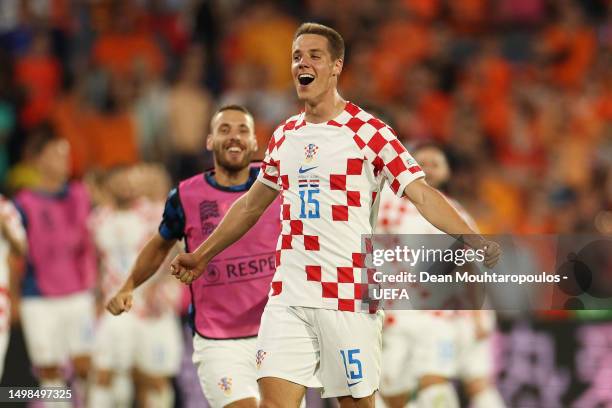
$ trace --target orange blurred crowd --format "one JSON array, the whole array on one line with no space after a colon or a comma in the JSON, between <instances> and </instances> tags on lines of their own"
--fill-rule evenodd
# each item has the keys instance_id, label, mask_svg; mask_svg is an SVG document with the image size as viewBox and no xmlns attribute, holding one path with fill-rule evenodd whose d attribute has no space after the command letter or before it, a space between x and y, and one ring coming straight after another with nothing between
<instances>
[{"instance_id":1,"label":"orange blurred crowd","mask_svg":"<svg viewBox=\"0 0 612 408\"><path fill-rule=\"evenodd\" d=\"M612 0L386 0L320 0L260 1L183 0L4 1L0 4L0 176L6 192L36 183L36 174L28 164L27 134L47 120L71 143L74 177L80 177L115 165L148 161L164 162L176 181L211 166L211 156L203 150L211 113L219 104L242 103L254 112L261 156L274 125L299 110L290 75L290 49L294 31L301 21L318 21L333 26L346 38L347 54L340 84L342 96L376 113L393 126L405 144L433 139L447 150L455 173L447 191L473 214L483 232L547 233L612 232Z\"/></svg>"}]
</instances>

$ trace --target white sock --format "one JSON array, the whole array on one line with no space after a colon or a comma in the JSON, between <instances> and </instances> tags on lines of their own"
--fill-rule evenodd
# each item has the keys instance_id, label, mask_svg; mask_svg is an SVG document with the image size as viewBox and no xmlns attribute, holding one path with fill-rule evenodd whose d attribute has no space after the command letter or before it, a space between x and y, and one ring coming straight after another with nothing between
<instances>
[{"instance_id":1,"label":"white sock","mask_svg":"<svg viewBox=\"0 0 612 408\"><path fill-rule=\"evenodd\" d=\"M111 387L107 386L103 386L96 384L90 388L88 399L88 403L87 406L90 408L113 408L113 398L112 391Z\"/></svg>"},{"instance_id":2,"label":"white sock","mask_svg":"<svg viewBox=\"0 0 612 408\"><path fill-rule=\"evenodd\" d=\"M113 381L112 387L112 391L113 399L115 403L115 407L120 408L131 408L133 399L133 382L130 373L124 372L120 372L115 374Z\"/></svg>"},{"instance_id":3,"label":"white sock","mask_svg":"<svg viewBox=\"0 0 612 408\"><path fill-rule=\"evenodd\" d=\"M146 406L152 408L172 408L174 405L174 390L171 384L167 384L160 390L152 389L146 393L147 402Z\"/></svg>"},{"instance_id":4,"label":"white sock","mask_svg":"<svg viewBox=\"0 0 612 408\"><path fill-rule=\"evenodd\" d=\"M51 380L45 379L40 379L40 388L67 388L67 385L64 379L55 379ZM67 401L63 402L54 402L51 404L46 404L46 406L53 406L53 408L70 408L73 406L71 401Z\"/></svg>"},{"instance_id":5,"label":"white sock","mask_svg":"<svg viewBox=\"0 0 612 408\"><path fill-rule=\"evenodd\" d=\"M437 384L426 387L418 392L417 403L417 407L422 408L458 408L460 407L458 398L454 387L451 383L448 382L443 384Z\"/></svg>"},{"instance_id":6,"label":"white sock","mask_svg":"<svg viewBox=\"0 0 612 408\"><path fill-rule=\"evenodd\" d=\"M471 408L505 408L505 404L501 396L496 388L491 386L476 394L473 398L471 404Z\"/></svg>"}]
</instances>

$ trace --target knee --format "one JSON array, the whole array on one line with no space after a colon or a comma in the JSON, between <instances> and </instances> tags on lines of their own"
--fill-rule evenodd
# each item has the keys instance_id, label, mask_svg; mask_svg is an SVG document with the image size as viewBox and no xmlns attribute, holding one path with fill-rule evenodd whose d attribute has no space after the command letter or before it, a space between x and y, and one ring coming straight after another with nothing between
<instances>
[{"instance_id":1,"label":"knee","mask_svg":"<svg viewBox=\"0 0 612 408\"><path fill-rule=\"evenodd\" d=\"M38 367L38 374L41 380L58 380L62 378L62 374L60 368L57 366L45 366L43 367Z\"/></svg>"},{"instance_id":2,"label":"knee","mask_svg":"<svg viewBox=\"0 0 612 408\"><path fill-rule=\"evenodd\" d=\"M91 366L91 360L89 356L81 356L73 358L73 365L75 372L77 376L84 379L88 377Z\"/></svg>"},{"instance_id":3,"label":"knee","mask_svg":"<svg viewBox=\"0 0 612 408\"><path fill-rule=\"evenodd\" d=\"M480 393L488 389L491 385L490 381L486 378L479 378L477 379L471 380L465 384L465 390L470 400Z\"/></svg>"},{"instance_id":4,"label":"knee","mask_svg":"<svg viewBox=\"0 0 612 408\"><path fill-rule=\"evenodd\" d=\"M96 381L95 380L96 385L107 388L112 386L113 374L110 370L97 370L95 375Z\"/></svg>"},{"instance_id":5,"label":"knee","mask_svg":"<svg viewBox=\"0 0 612 408\"><path fill-rule=\"evenodd\" d=\"M421 377L419 381L419 389L424 389L428 387L435 386L433 385L445 384L449 382L448 378L442 376L436 375L426 375L422 377Z\"/></svg>"}]
</instances>

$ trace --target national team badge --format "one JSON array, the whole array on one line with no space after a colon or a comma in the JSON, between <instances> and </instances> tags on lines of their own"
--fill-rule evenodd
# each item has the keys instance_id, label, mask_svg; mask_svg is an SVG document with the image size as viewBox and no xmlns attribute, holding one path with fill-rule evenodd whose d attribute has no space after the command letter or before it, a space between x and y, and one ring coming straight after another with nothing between
<instances>
[{"instance_id":1,"label":"national team badge","mask_svg":"<svg viewBox=\"0 0 612 408\"><path fill-rule=\"evenodd\" d=\"M267 354L266 352L260 349L260 350L257 351L256 356L256 365L259 369L264 359Z\"/></svg>"},{"instance_id":2,"label":"national team badge","mask_svg":"<svg viewBox=\"0 0 612 408\"><path fill-rule=\"evenodd\" d=\"M218 384L219 388L223 391L226 396L229 396L232 392L232 378L230 377L225 377L221 378Z\"/></svg>"},{"instance_id":3,"label":"national team badge","mask_svg":"<svg viewBox=\"0 0 612 408\"><path fill-rule=\"evenodd\" d=\"M312 144L309 144L304 147L305 155L305 160L306 162L310 162L313 160L317 153L319 148L314 144L310 143Z\"/></svg>"}]
</instances>

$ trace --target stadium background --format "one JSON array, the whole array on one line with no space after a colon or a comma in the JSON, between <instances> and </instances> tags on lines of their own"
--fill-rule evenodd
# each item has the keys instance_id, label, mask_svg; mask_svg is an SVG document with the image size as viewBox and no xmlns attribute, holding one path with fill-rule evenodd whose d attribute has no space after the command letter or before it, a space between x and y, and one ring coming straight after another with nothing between
<instances>
[{"instance_id":1,"label":"stadium background","mask_svg":"<svg viewBox=\"0 0 612 408\"><path fill-rule=\"evenodd\" d=\"M289 74L289 52L295 27L302 21L318 21L333 26L344 36L348 50L339 89L344 97L379 114L394 127L404 143L432 139L447 148L455 173L448 191L466 207L484 233L611 233L612 221L612 0L387 0L321 0L267 1L214 0L87 0L1 0L0 9L0 180L3 192L10 196L21 187L37 185L37 175L24 148L31 130L49 120L72 147L73 177L93 180L112 165L154 161L163 163L175 181L210 167L212 158L202 150L211 113L220 103L244 103L255 115L261 152L275 124L299 110ZM567 312L516 319L502 316L497 349L500 390L511 407L596 407L598 402L612 405L612 319L608 313ZM17 306L13 306L13 332L3 384L33 385L18 325ZM14 276L20 276L22 263L12 259Z\"/></svg>"}]
</instances>

